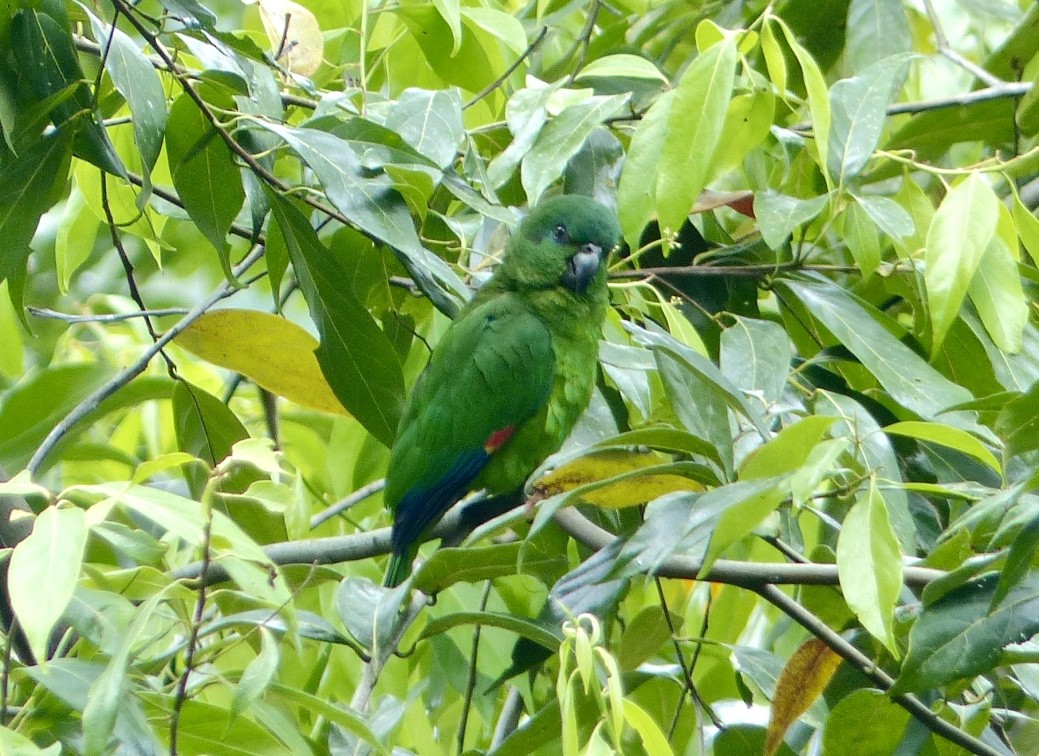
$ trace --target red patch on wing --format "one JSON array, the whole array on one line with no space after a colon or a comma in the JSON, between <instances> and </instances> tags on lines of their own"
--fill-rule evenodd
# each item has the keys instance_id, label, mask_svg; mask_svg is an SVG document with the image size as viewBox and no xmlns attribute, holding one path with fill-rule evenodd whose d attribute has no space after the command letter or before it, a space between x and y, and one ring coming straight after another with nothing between
<instances>
[{"instance_id":1,"label":"red patch on wing","mask_svg":"<svg viewBox=\"0 0 1039 756\"><path fill-rule=\"evenodd\" d=\"M485 451L489 454L493 454L498 449L509 439L515 430L515 426L509 426L492 432L485 442L484 447Z\"/></svg>"}]
</instances>

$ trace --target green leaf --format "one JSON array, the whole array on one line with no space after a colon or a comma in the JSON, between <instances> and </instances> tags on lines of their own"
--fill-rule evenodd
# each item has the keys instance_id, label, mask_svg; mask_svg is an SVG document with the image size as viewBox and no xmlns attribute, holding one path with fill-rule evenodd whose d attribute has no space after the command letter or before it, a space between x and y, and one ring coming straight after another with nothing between
<instances>
[{"instance_id":1,"label":"green leaf","mask_svg":"<svg viewBox=\"0 0 1039 756\"><path fill-rule=\"evenodd\" d=\"M840 220L842 224L842 236L863 275L867 276L875 272L882 260L881 242L876 225L870 215L858 204L853 203L849 205Z\"/></svg>"},{"instance_id":2,"label":"green leaf","mask_svg":"<svg viewBox=\"0 0 1039 756\"><path fill-rule=\"evenodd\" d=\"M829 195L822 195L806 200L777 193L769 190L754 193L754 212L764 240L771 249L778 250L786 244L794 230L814 219L826 206L829 200Z\"/></svg>"},{"instance_id":3,"label":"green leaf","mask_svg":"<svg viewBox=\"0 0 1039 756\"><path fill-rule=\"evenodd\" d=\"M830 108L828 87L818 64L811 55L798 41L796 35L790 27L778 17L772 17L782 30L785 38L801 69L806 91L812 123L812 131L819 158L819 163L825 174L828 163L828 143L832 117ZM827 176L828 183L831 178Z\"/></svg>"},{"instance_id":4,"label":"green leaf","mask_svg":"<svg viewBox=\"0 0 1039 756\"><path fill-rule=\"evenodd\" d=\"M11 30L11 50L16 64L38 99L44 100L69 88L73 89L73 95L57 103L51 112L52 121L58 128L75 121L71 128L75 129L74 152L104 171L126 178L126 170L99 119L68 28L51 16L31 8L24 8L14 15Z\"/></svg>"},{"instance_id":5,"label":"green leaf","mask_svg":"<svg viewBox=\"0 0 1039 756\"><path fill-rule=\"evenodd\" d=\"M386 114L385 127L394 131L411 147L441 168L445 168L453 163L465 135L462 119L462 106L457 91L441 90L433 91L411 88L403 92Z\"/></svg>"},{"instance_id":6,"label":"green leaf","mask_svg":"<svg viewBox=\"0 0 1039 756\"><path fill-rule=\"evenodd\" d=\"M226 236L231 225L244 203L245 195L240 173L230 150L191 98L186 94L180 96L171 106L167 128L167 159L170 165L174 186L187 212L202 233L218 252L226 274L230 274Z\"/></svg>"},{"instance_id":7,"label":"green leaf","mask_svg":"<svg viewBox=\"0 0 1039 756\"><path fill-rule=\"evenodd\" d=\"M4 394L0 409L0 465L15 470L23 468L39 445L55 425L63 419L76 404L104 383L110 376L108 369L99 364L76 364L54 365L26 377Z\"/></svg>"},{"instance_id":8,"label":"green leaf","mask_svg":"<svg viewBox=\"0 0 1039 756\"><path fill-rule=\"evenodd\" d=\"M204 461L210 468L214 467L228 456L236 442L249 437L248 432L234 413L219 398L182 380L177 382L173 395L173 408L178 448Z\"/></svg>"},{"instance_id":9,"label":"green leaf","mask_svg":"<svg viewBox=\"0 0 1039 756\"><path fill-rule=\"evenodd\" d=\"M442 615L431 619L422 630L421 638L429 638L456 627L468 625L476 625L494 627L510 631L530 641L553 651L559 646L560 636L537 623L526 619L502 613L482 611L463 611Z\"/></svg>"},{"instance_id":10,"label":"green leaf","mask_svg":"<svg viewBox=\"0 0 1039 756\"><path fill-rule=\"evenodd\" d=\"M429 595L433 595L458 582L477 582L510 575L523 574L538 576L557 575L567 567L565 555L545 553L532 542L517 542L484 547L440 548L422 565L412 581L412 586Z\"/></svg>"},{"instance_id":11,"label":"green leaf","mask_svg":"<svg viewBox=\"0 0 1039 756\"><path fill-rule=\"evenodd\" d=\"M668 125L676 94L675 90L670 90L656 99L639 123L629 145L618 187L618 219L625 239L633 251L637 249L642 231L653 216L657 201L657 179L665 143L668 139Z\"/></svg>"},{"instance_id":12,"label":"green leaf","mask_svg":"<svg viewBox=\"0 0 1039 756\"><path fill-rule=\"evenodd\" d=\"M384 175L370 178L349 143L330 133L314 129L289 127L264 121L259 124L281 137L313 171L323 186L331 203L362 231L389 246L399 258L422 289L442 311L453 314L458 305L447 292L465 300L469 295L468 289L446 263L423 247L403 199L392 188L390 178Z\"/></svg>"},{"instance_id":13,"label":"green leaf","mask_svg":"<svg viewBox=\"0 0 1039 756\"><path fill-rule=\"evenodd\" d=\"M1006 403L998 415L995 428L1005 442L1005 453L1008 458L1039 448L1039 383L1035 383L1022 395Z\"/></svg>"},{"instance_id":14,"label":"green leaf","mask_svg":"<svg viewBox=\"0 0 1039 756\"><path fill-rule=\"evenodd\" d=\"M663 609L656 605L643 608L625 627L617 652L617 660L621 670L627 672L634 671L638 666L654 657L661 647L671 640L671 630ZM673 613L669 613L671 624L676 630L681 628L683 621L682 617Z\"/></svg>"},{"instance_id":15,"label":"green leaf","mask_svg":"<svg viewBox=\"0 0 1039 756\"><path fill-rule=\"evenodd\" d=\"M307 220L291 203L271 191L268 196L276 220L285 239L296 275L307 301L321 339L316 355L326 379L339 400L373 436L387 446L392 444L403 406L404 384L400 363L390 340L344 282L340 269Z\"/></svg>"},{"instance_id":16,"label":"green leaf","mask_svg":"<svg viewBox=\"0 0 1039 756\"><path fill-rule=\"evenodd\" d=\"M853 691L837 703L828 716L822 738L822 747L827 756L867 756L884 753L895 753L903 742L910 719L910 713L894 702L882 691L870 689L859 689Z\"/></svg>"},{"instance_id":17,"label":"green leaf","mask_svg":"<svg viewBox=\"0 0 1039 756\"><path fill-rule=\"evenodd\" d=\"M230 709L232 719L248 709L250 705L261 697L274 679L280 660L280 652L278 644L271 631L261 626L259 632L261 643L261 651L244 671L238 683L235 687Z\"/></svg>"},{"instance_id":18,"label":"green leaf","mask_svg":"<svg viewBox=\"0 0 1039 756\"><path fill-rule=\"evenodd\" d=\"M924 278L928 309L931 315L934 351L938 349L953 321L957 316L971 281L995 232L999 211L999 201L983 176L978 173L973 173L949 191L936 212L927 233Z\"/></svg>"},{"instance_id":19,"label":"green leaf","mask_svg":"<svg viewBox=\"0 0 1039 756\"><path fill-rule=\"evenodd\" d=\"M847 602L865 628L875 637L879 639L896 659L900 656L893 630L894 611L902 586L902 553L889 520L886 504L874 481L871 481L868 491L861 494L843 520L836 548L838 573L843 594Z\"/></svg>"},{"instance_id":20,"label":"green leaf","mask_svg":"<svg viewBox=\"0 0 1039 756\"><path fill-rule=\"evenodd\" d=\"M913 219L909 212L895 201L887 197L870 195L854 195L855 204L866 212L880 230L886 235L900 239L911 235L916 231Z\"/></svg>"},{"instance_id":21,"label":"green leaf","mask_svg":"<svg viewBox=\"0 0 1039 756\"><path fill-rule=\"evenodd\" d=\"M963 430L938 423L913 421L905 421L888 425L883 429L885 433L909 437L932 442L957 450L971 456L992 468L998 474L1002 475L1002 469L996 456L974 436Z\"/></svg>"},{"instance_id":22,"label":"green leaf","mask_svg":"<svg viewBox=\"0 0 1039 756\"><path fill-rule=\"evenodd\" d=\"M66 132L60 132L56 135L40 139L12 161L0 163L0 236L4 241L0 248L0 281L23 276L30 252L30 245L41 217L57 199L56 194L66 185L71 157L71 142ZM9 288L12 302L20 310L21 302L14 288Z\"/></svg>"},{"instance_id":23,"label":"green leaf","mask_svg":"<svg viewBox=\"0 0 1039 756\"><path fill-rule=\"evenodd\" d=\"M980 318L995 345L1004 352L1015 353L1021 351L1023 332L1028 320L1029 306L1023 289L1017 261L1017 238L1011 213L1000 204L997 229L983 253L973 277L970 282L967 293L978 312Z\"/></svg>"},{"instance_id":24,"label":"green leaf","mask_svg":"<svg viewBox=\"0 0 1039 756\"><path fill-rule=\"evenodd\" d=\"M804 464L814 447L820 443L835 421L834 417L820 416L807 416L784 428L765 444L751 451L742 461L740 467L740 478L744 480L771 477L795 471Z\"/></svg>"},{"instance_id":25,"label":"green leaf","mask_svg":"<svg viewBox=\"0 0 1039 756\"><path fill-rule=\"evenodd\" d=\"M549 185L563 174L569 161L581 148L585 141L605 120L618 113L628 100L627 95L613 95L604 97L594 96L568 107L544 126L521 164L521 181L529 202L536 203Z\"/></svg>"},{"instance_id":26,"label":"green leaf","mask_svg":"<svg viewBox=\"0 0 1039 756\"><path fill-rule=\"evenodd\" d=\"M995 610L1009 594L1012 589L1017 585L1031 572L1035 558L1036 551L1039 546L1039 516L1035 516L1022 526L1011 544L1006 561L999 574L999 579L991 599L990 611Z\"/></svg>"},{"instance_id":27,"label":"green leaf","mask_svg":"<svg viewBox=\"0 0 1039 756\"><path fill-rule=\"evenodd\" d=\"M181 752L198 754L215 753L234 754L244 756L248 754L263 754L267 756L291 756L295 752L263 724L244 717L237 717L225 707L189 698L184 703L178 722L178 748ZM159 708L152 716L161 719L168 719L170 713L167 708ZM168 699L162 699L161 703L168 707Z\"/></svg>"},{"instance_id":28,"label":"green leaf","mask_svg":"<svg viewBox=\"0 0 1039 756\"><path fill-rule=\"evenodd\" d=\"M886 108L904 81L908 64L907 56L901 55L883 59L869 66L853 77L836 82L830 90L830 103L832 118L827 154L830 175L838 178L842 185L862 171L880 140L886 118Z\"/></svg>"},{"instance_id":29,"label":"green leaf","mask_svg":"<svg viewBox=\"0 0 1039 756\"><path fill-rule=\"evenodd\" d=\"M660 227L677 231L686 219L701 191L706 186L711 161L720 141L733 85L738 56L737 49L738 35L732 34L717 44L702 52L685 71L677 86L667 119L666 134L661 150L655 192L656 204Z\"/></svg>"},{"instance_id":30,"label":"green leaf","mask_svg":"<svg viewBox=\"0 0 1039 756\"><path fill-rule=\"evenodd\" d=\"M1022 244L1035 264L1039 265L1039 220L1023 202L1015 189L1013 193L1014 199L1012 209L1013 219L1016 225L1016 230ZM1039 92L1039 88L1034 88L1033 92Z\"/></svg>"},{"instance_id":31,"label":"green leaf","mask_svg":"<svg viewBox=\"0 0 1039 756\"><path fill-rule=\"evenodd\" d=\"M705 574L714 562L725 550L748 535L782 503L787 493L786 486L782 485L782 478L772 478L738 482L714 489L700 498L696 506L723 506L724 510L711 532L709 546L704 556L700 572Z\"/></svg>"},{"instance_id":32,"label":"green leaf","mask_svg":"<svg viewBox=\"0 0 1039 756\"><path fill-rule=\"evenodd\" d=\"M802 301L811 314L823 324L873 375L895 401L925 418L935 418L948 408L973 399L967 390L945 378L883 327L853 295L829 282L786 280L777 285ZM949 413L944 419L951 423L959 413Z\"/></svg>"},{"instance_id":33,"label":"green leaf","mask_svg":"<svg viewBox=\"0 0 1039 756\"><path fill-rule=\"evenodd\" d=\"M791 342L785 330L779 324L769 321L733 316L734 324L722 331L720 350L720 367L722 372L735 386L746 392L759 392L765 403L772 403L779 400L785 388L793 353Z\"/></svg>"},{"instance_id":34,"label":"green leaf","mask_svg":"<svg viewBox=\"0 0 1039 756\"><path fill-rule=\"evenodd\" d=\"M401 617L399 613L401 603L407 599L410 581L392 589L385 588L364 577L347 577L342 581L336 594L336 606L346 629L368 652L377 657L387 646L394 634Z\"/></svg>"},{"instance_id":35,"label":"green leaf","mask_svg":"<svg viewBox=\"0 0 1039 756\"><path fill-rule=\"evenodd\" d=\"M1001 651L1007 645L1025 641L1039 631L1039 575L1032 574L1013 588L996 609L990 611L999 575L993 572L952 591L924 609L910 632L908 653L890 693L895 695L942 687L990 671L998 665Z\"/></svg>"},{"instance_id":36,"label":"green leaf","mask_svg":"<svg viewBox=\"0 0 1039 756\"><path fill-rule=\"evenodd\" d=\"M652 61L642 56L625 53L606 55L591 62L587 65L576 75L575 79L599 77L606 78L645 79L667 84L668 80Z\"/></svg>"},{"instance_id":37,"label":"green leaf","mask_svg":"<svg viewBox=\"0 0 1039 756\"><path fill-rule=\"evenodd\" d=\"M139 196L138 205L142 210L147 198L151 180L151 170L155 165L160 153L165 132L167 119L167 108L165 92L155 68L129 36L111 24L106 24L92 14L88 13L95 38L100 41L107 70L116 88L125 99L132 115L134 135L143 167L141 174L145 184L145 191Z\"/></svg>"},{"instance_id":38,"label":"green leaf","mask_svg":"<svg viewBox=\"0 0 1039 756\"><path fill-rule=\"evenodd\" d=\"M7 583L12 607L37 659L46 659L50 633L61 617L72 596L80 574L87 535L87 526L84 512L75 506L47 506L36 518L31 534L14 547L8 570Z\"/></svg>"},{"instance_id":39,"label":"green leaf","mask_svg":"<svg viewBox=\"0 0 1039 756\"><path fill-rule=\"evenodd\" d=\"M861 72L869 66L890 57L909 52L912 42L908 18L901 0L852 0L848 7L848 20L846 36L847 57L854 72Z\"/></svg>"}]
</instances>

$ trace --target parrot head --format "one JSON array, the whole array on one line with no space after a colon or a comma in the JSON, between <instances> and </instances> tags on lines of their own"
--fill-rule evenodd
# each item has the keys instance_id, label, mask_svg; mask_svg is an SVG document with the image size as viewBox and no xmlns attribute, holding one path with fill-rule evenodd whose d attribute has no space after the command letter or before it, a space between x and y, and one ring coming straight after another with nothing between
<instances>
[{"instance_id":1,"label":"parrot head","mask_svg":"<svg viewBox=\"0 0 1039 756\"><path fill-rule=\"evenodd\" d=\"M513 238L501 267L501 274L521 289L547 289L561 287L579 296L606 296L606 259L621 237L614 214L604 206L588 197L576 195L564 195L549 199L537 205L523 221L517 233Z\"/></svg>"}]
</instances>

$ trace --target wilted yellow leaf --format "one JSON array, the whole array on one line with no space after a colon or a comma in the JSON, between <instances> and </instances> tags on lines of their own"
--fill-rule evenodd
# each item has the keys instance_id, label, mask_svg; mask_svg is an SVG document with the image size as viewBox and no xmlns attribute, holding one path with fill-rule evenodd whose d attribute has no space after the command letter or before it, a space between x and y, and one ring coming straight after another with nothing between
<instances>
[{"instance_id":1,"label":"wilted yellow leaf","mask_svg":"<svg viewBox=\"0 0 1039 756\"><path fill-rule=\"evenodd\" d=\"M306 76L312 75L321 65L323 54L323 36L317 19L310 10L290 0L258 0L260 15L264 28L279 62L283 64L290 72Z\"/></svg>"},{"instance_id":2,"label":"wilted yellow leaf","mask_svg":"<svg viewBox=\"0 0 1039 756\"><path fill-rule=\"evenodd\" d=\"M821 694L833 677L841 661L840 657L819 639L812 638L800 646L786 663L777 681L767 730L765 756L770 756L776 752L789 728L812 704Z\"/></svg>"},{"instance_id":3,"label":"wilted yellow leaf","mask_svg":"<svg viewBox=\"0 0 1039 756\"><path fill-rule=\"evenodd\" d=\"M307 408L335 414L348 414L333 394L321 371L314 352L319 343L302 328L280 316L253 310L225 309L205 313L174 339L176 343L206 361L242 374L263 388Z\"/></svg>"},{"instance_id":4,"label":"wilted yellow leaf","mask_svg":"<svg viewBox=\"0 0 1039 756\"><path fill-rule=\"evenodd\" d=\"M580 487L620 477L620 479L582 493L580 498L587 503L606 508L623 508L644 504L665 494L677 491L703 491L703 485L684 476L664 471L635 475L631 474L647 468L669 465L669 458L657 452L632 449L607 449L593 452L568 462L539 478L533 488L542 498L574 490Z\"/></svg>"}]
</instances>

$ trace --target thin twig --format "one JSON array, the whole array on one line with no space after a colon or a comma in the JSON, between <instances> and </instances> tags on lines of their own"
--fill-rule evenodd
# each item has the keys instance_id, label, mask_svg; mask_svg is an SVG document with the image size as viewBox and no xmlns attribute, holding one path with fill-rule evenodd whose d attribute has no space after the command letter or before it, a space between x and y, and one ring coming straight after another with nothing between
<instances>
[{"instance_id":1,"label":"thin twig","mask_svg":"<svg viewBox=\"0 0 1039 756\"><path fill-rule=\"evenodd\" d=\"M118 313L87 315L76 315L60 312L46 308L41 308L30 306L26 308L30 314L36 317L59 320L68 323L102 323L119 322L144 317L159 317L188 314L189 310L185 308L168 308L143 310L127 313Z\"/></svg>"},{"instance_id":2,"label":"thin twig","mask_svg":"<svg viewBox=\"0 0 1039 756\"><path fill-rule=\"evenodd\" d=\"M583 67L587 57L589 44L602 7L601 0L593 0L592 7L588 10L585 24L571 48L562 56L561 60L573 60L579 48L580 52L577 56L572 70L565 83L569 87L574 81L578 73Z\"/></svg>"},{"instance_id":3,"label":"thin twig","mask_svg":"<svg viewBox=\"0 0 1039 756\"><path fill-rule=\"evenodd\" d=\"M818 618L774 585L765 584L749 588L825 643L828 647L847 661L860 672L885 691L895 683L892 677L878 667L874 661L865 655ZM978 756L1006 756L1002 752L977 739L942 718L916 697L910 694L892 696L892 700L904 708L915 718L936 734Z\"/></svg>"},{"instance_id":4,"label":"thin twig","mask_svg":"<svg viewBox=\"0 0 1039 756\"><path fill-rule=\"evenodd\" d=\"M199 317L219 301L238 290L226 282L221 288L197 305L146 349L136 361L125 368L105 384L79 402L49 433L33 454L26 467L34 477L47 456L70 429L98 407L101 403L145 370L153 357L164 347ZM257 244L235 269L234 273L237 278L263 256L264 247Z\"/></svg>"},{"instance_id":5,"label":"thin twig","mask_svg":"<svg viewBox=\"0 0 1039 756\"><path fill-rule=\"evenodd\" d=\"M202 497L206 517L202 537L202 559L201 572L202 578L200 582L185 652L185 661L184 670L179 680L173 702L170 723L170 754L176 756L180 715L187 696L187 688L189 677L193 670L195 653L207 598L206 578L211 562L210 544L213 518L212 513L212 500L216 490L224 476L224 472L217 472L206 487Z\"/></svg>"},{"instance_id":6,"label":"thin twig","mask_svg":"<svg viewBox=\"0 0 1039 756\"><path fill-rule=\"evenodd\" d=\"M380 491L385 487L385 479L380 479L363 486L344 498L313 516L310 522L310 529L314 529L323 523Z\"/></svg>"},{"instance_id":7,"label":"thin twig","mask_svg":"<svg viewBox=\"0 0 1039 756\"><path fill-rule=\"evenodd\" d=\"M543 40L547 34L549 27L542 27L538 34L528 46L520 55L502 74L463 105L463 109L468 109L476 104L485 97L504 84L504 83L526 58L530 56L536 48Z\"/></svg>"},{"instance_id":8,"label":"thin twig","mask_svg":"<svg viewBox=\"0 0 1039 756\"><path fill-rule=\"evenodd\" d=\"M471 708L477 680L477 664L481 630L482 626L479 622L474 625L466 687L463 699L461 716L457 736L457 748L456 753L460 756L464 753L465 737L469 714ZM484 612L489 599L492 583L489 579L485 584L479 607L479 612Z\"/></svg>"}]
</instances>

